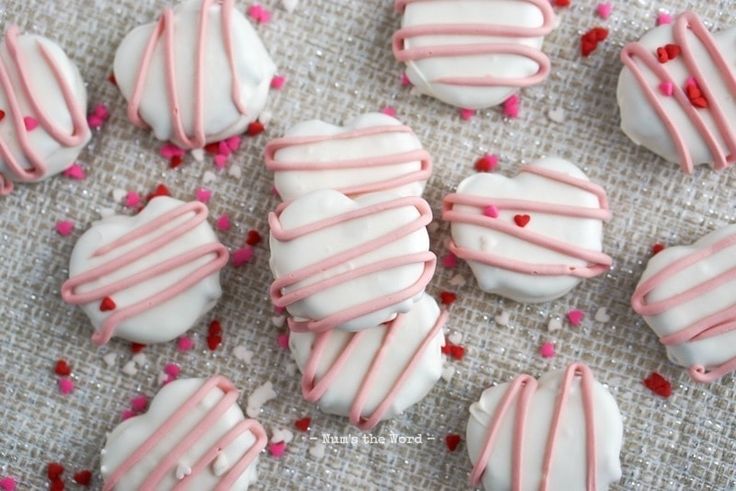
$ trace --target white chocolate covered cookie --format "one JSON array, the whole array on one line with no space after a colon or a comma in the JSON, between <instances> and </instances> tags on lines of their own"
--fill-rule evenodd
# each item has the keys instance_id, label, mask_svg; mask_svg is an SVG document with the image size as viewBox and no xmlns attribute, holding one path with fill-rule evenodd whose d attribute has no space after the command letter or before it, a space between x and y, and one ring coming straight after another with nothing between
<instances>
[{"instance_id":1,"label":"white chocolate covered cookie","mask_svg":"<svg viewBox=\"0 0 736 491\"><path fill-rule=\"evenodd\" d=\"M302 393L306 400L317 403L324 412L349 417L353 424L367 431L383 420L392 418L423 399L442 375L442 347L444 343L443 327L448 313L441 312L436 302L426 294L407 313L399 315L394 321L354 333L338 329L318 334L291 332L289 346L302 374Z\"/></svg>"},{"instance_id":2,"label":"white chocolate covered cookie","mask_svg":"<svg viewBox=\"0 0 736 491\"><path fill-rule=\"evenodd\" d=\"M203 491L228 490L244 491L257 480L256 466L259 453L267 444L267 436L259 423L251 419L246 419L237 403L238 391L226 377L216 376L209 379L179 379L165 385L153 399L147 412L124 421L109 434L101 456L101 470L104 480L103 491L167 490L184 489Z\"/></svg>"},{"instance_id":3,"label":"white chocolate covered cookie","mask_svg":"<svg viewBox=\"0 0 736 491\"><path fill-rule=\"evenodd\" d=\"M13 182L33 182L40 181L59 173L72 164L91 137L86 118L87 96L85 86L78 69L57 44L45 37L29 34L20 34L17 26L9 26L0 47L0 195L9 194L13 189Z\"/></svg>"},{"instance_id":4,"label":"white chocolate covered cookie","mask_svg":"<svg viewBox=\"0 0 736 491\"><path fill-rule=\"evenodd\" d=\"M275 280L271 287L271 297L275 306L285 308L292 317L290 327L294 330L321 332L336 328L352 331L370 328L391 320L398 314L408 312L416 301L420 299L435 270L436 258L429 250L429 239L426 227L432 220L431 208L423 199L416 197L402 197L387 193L376 193L351 199L335 190L319 190L300 197L269 216L271 257L270 264Z\"/></svg>"},{"instance_id":5,"label":"white chocolate covered cookie","mask_svg":"<svg viewBox=\"0 0 736 491\"><path fill-rule=\"evenodd\" d=\"M156 197L136 216L112 216L94 223L91 228L80 237L72 253L69 270L70 277L61 288L62 297L66 302L80 305L90 319L95 329L92 339L96 344L104 344L113 336L144 344L169 341L191 328L202 315L212 309L221 295L219 272L227 263L229 254L206 221L208 211L206 206L199 202L185 203L170 197Z\"/></svg>"},{"instance_id":6,"label":"white chocolate covered cookie","mask_svg":"<svg viewBox=\"0 0 736 491\"><path fill-rule=\"evenodd\" d=\"M688 367L691 377L700 382L713 382L736 369L736 267L736 225L731 225L704 236L692 245L669 247L658 253L650 259L632 298L632 306L637 313L641 314L666 347L669 359L677 365Z\"/></svg>"},{"instance_id":7,"label":"white chocolate covered cookie","mask_svg":"<svg viewBox=\"0 0 736 491\"><path fill-rule=\"evenodd\" d=\"M388 191L404 196L421 196L425 184L431 173L431 157L423 148L413 131L391 116L379 113L369 113L354 118L341 127L315 120L298 123L287 131L284 137L272 140L267 144L265 152L266 167L274 173L275 188L283 200L287 202L317 189L335 189L351 197L378 191Z\"/></svg>"},{"instance_id":8,"label":"white chocolate covered cookie","mask_svg":"<svg viewBox=\"0 0 736 491\"><path fill-rule=\"evenodd\" d=\"M589 367L579 363L571 365L566 369L546 373L538 381L528 375L521 375L511 382L492 387L483 392L479 401L471 405L467 429L467 447L469 456L474 465L470 480L473 486L480 484L488 491L522 490L529 491L541 489L575 491L605 490L622 476L619 456L623 438L622 418L615 400L608 390L594 379Z\"/></svg>"},{"instance_id":9,"label":"white chocolate covered cookie","mask_svg":"<svg viewBox=\"0 0 736 491\"><path fill-rule=\"evenodd\" d=\"M256 32L242 13L234 7L233 0L187 0L173 9L166 8L158 21L136 28L125 37L117 51L114 63L114 73L118 84L128 103L128 117L137 126L150 127L158 139L172 142L185 149L203 148L207 143L224 139L242 132L248 124L256 119L265 106L270 84L276 69Z\"/></svg>"},{"instance_id":10,"label":"white chocolate covered cookie","mask_svg":"<svg viewBox=\"0 0 736 491\"><path fill-rule=\"evenodd\" d=\"M550 60L541 50L544 38L555 27L556 18L548 0L395 0L396 9L403 14L401 28L394 34L393 49L395 57L406 64L406 76L420 92L461 108L480 109L501 103L521 88L542 83L550 73Z\"/></svg>"},{"instance_id":11,"label":"white chocolate covered cookie","mask_svg":"<svg viewBox=\"0 0 736 491\"><path fill-rule=\"evenodd\" d=\"M451 252L468 262L482 290L523 302L545 302L564 295L584 279L607 272L611 264L611 258L601 252L603 222L610 218L605 191L599 186L590 182L578 167L560 158L546 158L522 167L520 174L513 178L487 173L478 173L464 180L456 192L445 197L443 219L451 223Z\"/></svg>"},{"instance_id":12,"label":"white chocolate covered cookie","mask_svg":"<svg viewBox=\"0 0 736 491\"><path fill-rule=\"evenodd\" d=\"M636 144L643 146L669 161L678 163L685 172L691 173L695 165L706 164L722 169L732 164L736 148L736 74L731 55L736 39L736 28L730 28L714 34L710 33L694 12L684 12L673 23L659 26L646 33L639 41L625 45L621 55L624 67L619 78L617 94L623 130Z\"/></svg>"}]
</instances>

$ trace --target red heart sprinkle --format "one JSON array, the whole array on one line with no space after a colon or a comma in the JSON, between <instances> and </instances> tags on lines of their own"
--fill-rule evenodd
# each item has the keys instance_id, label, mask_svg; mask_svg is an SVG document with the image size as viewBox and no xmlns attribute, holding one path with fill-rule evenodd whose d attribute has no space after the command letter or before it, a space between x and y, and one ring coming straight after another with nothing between
<instances>
[{"instance_id":1,"label":"red heart sprinkle","mask_svg":"<svg viewBox=\"0 0 736 491\"><path fill-rule=\"evenodd\" d=\"M677 58L681 53L681 48L679 45L675 44L667 44L664 48L668 56L669 60L673 60Z\"/></svg>"},{"instance_id":2,"label":"red heart sprinkle","mask_svg":"<svg viewBox=\"0 0 736 491\"><path fill-rule=\"evenodd\" d=\"M446 355L454 359L458 360L462 360L464 356L464 347L462 346L451 343L449 340L445 340L445 345L441 348L441 352Z\"/></svg>"},{"instance_id":3,"label":"red heart sprinkle","mask_svg":"<svg viewBox=\"0 0 736 491\"><path fill-rule=\"evenodd\" d=\"M112 298L108 297L104 297L101 302L99 308L101 312L111 311L115 309L116 305Z\"/></svg>"},{"instance_id":4,"label":"red heart sprinkle","mask_svg":"<svg viewBox=\"0 0 736 491\"><path fill-rule=\"evenodd\" d=\"M474 164L474 167L477 172L492 172L498 165L498 157L495 155L489 155L487 154L477 159Z\"/></svg>"},{"instance_id":5,"label":"red heart sprinkle","mask_svg":"<svg viewBox=\"0 0 736 491\"><path fill-rule=\"evenodd\" d=\"M246 133L247 135L252 136L256 136L263 132L265 129L264 125L259 121L257 120L255 121L250 123L247 128Z\"/></svg>"},{"instance_id":6,"label":"red heart sprinkle","mask_svg":"<svg viewBox=\"0 0 736 491\"><path fill-rule=\"evenodd\" d=\"M207 153L213 155L218 155L219 153L220 142L214 142L207 144L204 148Z\"/></svg>"},{"instance_id":7,"label":"red heart sprinkle","mask_svg":"<svg viewBox=\"0 0 736 491\"><path fill-rule=\"evenodd\" d=\"M207 337L207 343L208 347L211 351L215 351L222 341L222 337L219 335L211 335Z\"/></svg>"},{"instance_id":8,"label":"red heart sprinkle","mask_svg":"<svg viewBox=\"0 0 736 491\"><path fill-rule=\"evenodd\" d=\"M461 441L460 435L451 433L446 435L445 440L446 445L449 451L452 452L456 450Z\"/></svg>"},{"instance_id":9,"label":"red heart sprinkle","mask_svg":"<svg viewBox=\"0 0 736 491\"><path fill-rule=\"evenodd\" d=\"M581 52L582 56L586 57L593 53L597 47L596 43L585 39L584 38L581 42Z\"/></svg>"},{"instance_id":10,"label":"red heart sprinkle","mask_svg":"<svg viewBox=\"0 0 736 491\"><path fill-rule=\"evenodd\" d=\"M702 97L696 97L691 100L691 102L695 107L702 108L708 108L709 104L706 98Z\"/></svg>"},{"instance_id":11,"label":"red heart sprinkle","mask_svg":"<svg viewBox=\"0 0 736 491\"><path fill-rule=\"evenodd\" d=\"M570 5L571 1L572 0L554 0L554 5L558 7L567 7Z\"/></svg>"},{"instance_id":12,"label":"red heart sprinkle","mask_svg":"<svg viewBox=\"0 0 736 491\"><path fill-rule=\"evenodd\" d=\"M183 162L183 157L179 155L175 155L170 158L169 163L169 167L172 169L176 168L182 164Z\"/></svg>"},{"instance_id":13,"label":"red heart sprinkle","mask_svg":"<svg viewBox=\"0 0 736 491\"><path fill-rule=\"evenodd\" d=\"M130 348L131 352L133 353L137 353L142 351L146 346L147 345L139 343L133 342L132 341Z\"/></svg>"},{"instance_id":14,"label":"red heart sprinkle","mask_svg":"<svg viewBox=\"0 0 736 491\"><path fill-rule=\"evenodd\" d=\"M294 422L294 426L300 431L305 432L307 432L311 423L311 418L309 417L304 417Z\"/></svg>"},{"instance_id":15,"label":"red heart sprinkle","mask_svg":"<svg viewBox=\"0 0 736 491\"><path fill-rule=\"evenodd\" d=\"M110 83L115 86L119 85L117 83L116 77L112 73L108 76L107 81Z\"/></svg>"},{"instance_id":16,"label":"red heart sprinkle","mask_svg":"<svg viewBox=\"0 0 736 491\"><path fill-rule=\"evenodd\" d=\"M664 250L666 246L660 243L655 243L651 248L652 255L655 255Z\"/></svg>"},{"instance_id":17,"label":"red heart sprinkle","mask_svg":"<svg viewBox=\"0 0 736 491\"><path fill-rule=\"evenodd\" d=\"M660 47L656 49L656 55L659 62L663 64L667 62L670 59L668 54L665 48L661 47Z\"/></svg>"},{"instance_id":18,"label":"red heart sprinkle","mask_svg":"<svg viewBox=\"0 0 736 491\"><path fill-rule=\"evenodd\" d=\"M221 324L219 320L215 319L216 320L212 320L210 324L209 323L208 334L210 336L217 336L222 334L222 328Z\"/></svg>"},{"instance_id":19,"label":"red heart sprinkle","mask_svg":"<svg viewBox=\"0 0 736 491\"><path fill-rule=\"evenodd\" d=\"M83 486L88 486L91 482L92 476L92 472L89 470L83 470L74 474L73 479L75 482Z\"/></svg>"},{"instance_id":20,"label":"red heart sprinkle","mask_svg":"<svg viewBox=\"0 0 736 491\"><path fill-rule=\"evenodd\" d=\"M56 480L52 480L49 489L51 491L64 491L65 487L64 482L60 479L54 479Z\"/></svg>"},{"instance_id":21,"label":"red heart sprinkle","mask_svg":"<svg viewBox=\"0 0 736 491\"><path fill-rule=\"evenodd\" d=\"M522 214L524 215L515 215L514 217L514 221L518 227L525 227L530 221L531 217L526 214Z\"/></svg>"},{"instance_id":22,"label":"red heart sprinkle","mask_svg":"<svg viewBox=\"0 0 736 491\"><path fill-rule=\"evenodd\" d=\"M455 293L447 291L444 291L440 293L440 299L442 304L444 305L448 305L448 306L452 304L456 301L457 297Z\"/></svg>"},{"instance_id":23,"label":"red heart sprinkle","mask_svg":"<svg viewBox=\"0 0 736 491\"><path fill-rule=\"evenodd\" d=\"M171 194L168 188L163 184L159 184L154 190L152 193L147 196L147 200L150 200L156 197L165 196L171 196Z\"/></svg>"},{"instance_id":24,"label":"red heart sprinkle","mask_svg":"<svg viewBox=\"0 0 736 491\"><path fill-rule=\"evenodd\" d=\"M247 245L254 246L258 244L262 241L262 237L258 231L253 229L250 229L247 234L246 241L245 241Z\"/></svg>"},{"instance_id":25,"label":"red heart sprinkle","mask_svg":"<svg viewBox=\"0 0 736 491\"><path fill-rule=\"evenodd\" d=\"M62 464L54 462L47 464L47 475L49 480L53 481L59 479L64 472L64 468Z\"/></svg>"},{"instance_id":26,"label":"red heart sprinkle","mask_svg":"<svg viewBox=\"0 0 736 491\"><path fill-rule=\"evenodd\" d=\"M62 359L58 359L55 365L54 371L57 375L62 376L68 376L71 374L72 370L66 361Z\"/></svg>"},{"instance_id":27,"label":"red heart sprinkle","mask_svg":"<svg viewBox=\"0 0 736 491\"><path fill-rule=\"evenodd\" d=\"M669 398L672 394L672 388L671 383L667 380L660 374L656 372L653 372L643 381L644 385L653 392L658 395L665 398Z\"/></svg>"},{"instance_id":28,"label":"red heart sprinkle","mask_svg":"<svg viewBox=\"0 0 736 491\"><path fill-rule=\"evenodd\" d=\"M2 110L0 110L0 121L2 121L3 120L5 116L5 112Z\"/></svg>"}]
</instances>

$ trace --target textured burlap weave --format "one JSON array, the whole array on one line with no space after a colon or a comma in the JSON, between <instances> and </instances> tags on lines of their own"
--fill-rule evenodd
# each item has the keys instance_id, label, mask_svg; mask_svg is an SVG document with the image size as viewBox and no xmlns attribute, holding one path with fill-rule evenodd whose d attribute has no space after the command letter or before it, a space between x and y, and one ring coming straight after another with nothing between
<instances>
[{"instance_id":1,"label":"textured burlap weave","mask_svg":"<svg viewBox=\"0 0 736 491\"><path fill-rule=\"evenodd\" d=\"M393 105L402 120L413 127L436 162L426 195L438 216L441 198L471 172L474 159L487 150L501 155L501 172L514 175L520 164L544 155L558 155L581 165L592 179L606 187L615 217L605 228L605 249L616 261L610 274L587 281L561 300L538 306L522 306L479 291L465 265L452 272L440 267L431 291L452 290L459 294L447 329L462 332L466 355L463 361L449 361L457 370L450 383L441 380L426 399L401 417L379 426L373 435L423 433L423 445L328 445L322 460L309 455L310 436L361 434L340 418L324 415L302 400L289 353L278 347L266 293L270 280L267 246L258 246L254 263L223 272L224 295L213 314L196 326L197 350L180 354L173 343L146 348L148 364L133 376L120 372L130 355L128 343L116 339L100 352L89 342L90 326L80 309L62 303L59 294L74 241L105 207L123 211L110 194L115 188L145 192L164 181L176 197L190 200L212 163L191 160L173 172L158 154L159 142L126 121L123 99L107 79L117 45L129 29L154 19L165 1L139 0L0 1L1 24L14 23L57 40L78 64L88 85L91 104L106 102L113 117L80 156L89 178L79 183L60 177L39 185L19 185L15 194L0 201L0 476L15 475L22 489L46 489L45 463L61 461L69 474L87 468L95 470L94 490L100 488L98 450L135 393L155 394L162 365L177 361L184 376L227 375L247 394L266 381L272 381L279 398L266 404L259 419L268 429L291 426L298 417L313 416L310 434L297 433L281 461L265 455L260 459L258 489L388 488L465 489L470 465L463 445L450 454L443 443L446 433L464 433L468 407L489 384L508 380L523 370L535 375L577 359L587 362L615 396L625 417L625 445L622 452L623 480L614 489L731 489L735 487L736 433L734 426L734 377L706 386L692 383L683 370L669 363L655 336L629 308L629 299L653 243L690 243L708 231L735 221L736 173L699 169L690 177L645 150L636 148L619 130L615 94L620 47L653 26L657 8L698 10L709 26L724 27L734 22L732 1L613 1L615 12L605 23L593 15L597 0L573 0L573 7L560 13L561 26L544 43L553 64L553 74L544 86L524 91L520 118L505 122L498 109L483 111L469 122L460 121L454 109L430 98L417 98L399 84L401 68L392 58L389 39L400 22L389 0L302 0L294 13L288 14L276 0L264 1L274 14L272 22L258 28L287 83L283 91L271 94L272 119L267 135L275 136L297 121L316 118L339 123L357 114ZM250 227L266 233L265 214L275 203L261 157L266 135L248 140L234 160L243 170L240 179L223 174L208 185L215 192L210 206L212 216L228 213L235 227L220 236L228 247L239 248ZM594 25L608 25L612 34L589 59L579 58L578 36ZM575 306L588 314L583 327L547 333L547 321ZM72 363L76 389L70 396L60 396L52 368L59 357ZM655 397L640 382L655 369L674 382L674 394L668 401ZM215 353L205 349L206 323L217 316L224 328L223 345ZM73 219L77 226L72 237L62 238L52 230L58 219ZM536 353L542 341L555 341L558 356L546 361ZM240 344L255 352L251 364L245 365L230 354ZM447 226L433 233L433 250L444 255ZM598 307L607 307L611 319L607 324L592 321ZM465 287L455 288L448 282L457 271L469 279ZM552 122L547 113L560 107L565 113L565 123ZM504 309L511 315L508 326L498 326L493 319ZM107 367L101 358L107 352L119 353L115 367Z\"/></svg>"}]
</instances>

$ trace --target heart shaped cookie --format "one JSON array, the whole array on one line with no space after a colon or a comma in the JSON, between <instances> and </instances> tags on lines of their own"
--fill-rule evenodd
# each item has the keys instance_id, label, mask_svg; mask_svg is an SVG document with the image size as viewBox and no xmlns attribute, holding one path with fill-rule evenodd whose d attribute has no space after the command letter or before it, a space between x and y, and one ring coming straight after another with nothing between
<instances>
[{"instance_id":1,"label":"heart shaped cookie","mask_svg":"<svg viewBox=\"0 0 736 491\"><path fill-rule=\"evenodd\" d=\"M711 164L718 170L731 166L736 154L736 74L730 56L736 37L736 27L711 35L695 13L685 12L676 18L673 23L659 26L645 34L640 41L626 45L621 54L624 67L619 78L617 94L623 130L636 144L640 144L669 161L679 163L683 171L690 173L696 164Z\"/></svg>"},{"instance_id":2,"label":"heart shaped cookie","mask_svg":"<svg viewBox=\"0 0 736 491\"><path fill-rule=\"evenodd\" d=\"M583 172L573 164L558 158L547 158L523 167L517 177L511 178L489 173L478 173L464 180L456 192L445 197L443 219L450 222L452 239L450 249L455 255L468 261L481 289L521 302L543 302L563 296L583 279L600 275L608 270L612 262L611 258L602 253L602 223L610 218L605 191L589 181Z\"/></svg>"},{"instance_id":3,"label":"heart shaped cookie","mask_svg":"<svg viewBox=\"0 0 736 491\"><path fill-rule=\"evenodd\" d=\"M350 422L367 432L381 421L394 417L422 399L442 376L442 347L444 343L443 327L447 318L447 312L441 312L435 301L425 293L409 312L398 316L391 322L353 333L340 330L318 333L290 333L289 346L302 375L302 393L306 400L317 403L323 411L351 418Z\"/></svg>"},{"instance_id":4,"label":"heart shaped cookie","mask_svg":"<svg viewBox=\"0 0 736 491\"><path fill-rule=\"evenodd\" d=\"M395 0L396 9L403 14L401 28L393 35L393 51L397 60L406 63L406 76L420 92L461 108L478 109L499 104L521 88L542 83L550 73L550 60L540 49L545 36L555 27L555 16L548 0Z\"/></svg>"},{"instance_id":5,"label":"heart shaped cookie","mask_svg":"<svg viewBox=\"0 0 736 491\"><path fill-rule=\"evenodd\" d=\"M216 376L209 379L179 379L165 385L152 401L147 413L127 419L109 434L101 456L101 470L104 480L103 491L124 491L164 489L228 490L233 489L245 490L257 480L256 467L259 453L267 443L266 433L259 423L251 419L246 419L237 403L239 392L226 377Z\"/></svg>"},{"instance_id":6,"label":"heart shaped cookie","mask_svg":"<svg viewBox=\"0 0 736 491\"><path fill-rule=\"evenodd\" d=\"M17 26L9 26L0 47L0 195L6 195L13 191L13 182L36 182L58 174L72 164L91 137L86 118L87 97L85 86L78 69L57 44L42 36L19 33Z\"/></svg>"},{"instance_id":7,"label":"heart shaped cookie","mask_svg":"<svg viewBox=\"0 0 736 491\"><path fill-rule=\"evenodd\" d=\"M426 227L432 220L431 208L423 199L416 197L401 197L386 193L376 193L351 199L334 190L319 190L298 198L269 216L271 257L270 264L275 280L271 287L271 297L275 306L285 308L293 318L289 320L291 330L321 332L335 328L353 331L373 327L391 320L399 313L408 312L415 301L420 298L435 269L436 257L429 250L429 239Z\"/></svg>"},{"instance_id":8,"label":"heart shaped cookie","mask_svg":"<svg viewBox=\"0 0 736 491\"><path fill-rule=\"evenodd\" d=\"M315 120L300 123L289 129L284 137L272 140L267 145L265 151L266 168L274 172L274 187L283 200L287 202L312 191L320 189L335 189L351 197L378 191L388 191L403 196L421 196L425 184L431 173L431 159L411 129L392 117L381 113L370 113L359 116L341 127Z\"/></svg>"},{"instance_id":9,"label":"heart shaped cookie","mask_svg":"<svg viewBox=\"0 0 736 491\"><path fill-rule=\"evenodd\" d=\"M136 28L125 37L115 55L114 66L115 79L128 104L128 118L137 126L150 127L158 139L172 142L185 149L203 148L209 142L219 141L243 132L247 125L256 119L265 106L270 84L276 69L257 34L239 9L234 9L233 0L188 0L174 9L166 8L157 22Z\"/></svg>"},{"instance_id":10,"label":"heart shaped cookie","mask_svg":"<svg viewBox=\"0 0 736 491\"><path fill-rule=\"evenodd\" d=\"M206 206L199 202L186 203L166 196L152 199L140 213L134 216L112 216L94 223L91 228L80 237L73 250L69 268L70 278L62 286L61 295L66 302L81 306L90 319L95 329L92 339L96 344L105 344L113 335L142 344L170 341L191 328L202 315L212 309L221 295L219 272L227 263L229 254L206 221L208 211Z\"/></svg>"},{"instance_id":11,"label":"heart shaped cookie","mask_svg":"<svg viewBox=\"0 0 736 491\"><path fill-rule=\"evenodd\" d=\"M666 347L669 359L675 364L689 368L689 373L694 380L701 382L712 382L736 370L736 300L733 293L736 286L736 225L730 225L705 236L690 246L669 247L658 253L650 259L632 298L632 306L637 313L641 314Z\"/></svg>"},{"instance_id":12,"label":"heart shaped cookie","mask_svg":"<svg viewBox=\"0 0 736 491\"><path fill-rule=\"evenodd\" d=\"M484 391L479 401L471 405L467 429L467 446L470 459L474 465L470 479L472 487L482 483L485 490L522 490L543 489L573 491L604 490L621 478L620 453L623 437L622 418L615 400L607 389L595 380L589 368L578 363L561 370L549 372L537 380L528 375L521 375L511 382L492 387Z\"/></svg>"}]
</instances>

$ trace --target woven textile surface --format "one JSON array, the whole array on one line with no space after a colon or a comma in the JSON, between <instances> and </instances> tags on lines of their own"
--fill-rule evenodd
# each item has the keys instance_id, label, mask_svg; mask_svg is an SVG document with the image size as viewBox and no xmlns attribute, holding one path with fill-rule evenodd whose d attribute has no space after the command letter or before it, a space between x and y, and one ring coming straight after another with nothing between
<instances>
[{"instance_id":1,"label":"woven textile surface","mask_svg":"<svg viewBox=\"0 0 736 491\"><path fill-rule=\"evenodd\" d=\"M466 489L470 466L463 443L452 453L444 444L447 433L464 434L469 405L490 385L506 381L522 372L538 375L576 360L585 361L614 395L624 415L623 479L613 489L671 490L732 489L736 486L736 429L734 376L706 386L692 382L684 370L670 363L655 335L631 309L628 302L654 243L690 243L711 230L736 221L736 171L698 168L692 177L630 142L620 130L615 97L621 47L653 26L659 7L673 13L694 8L714 30L736 23L732 1L613 0L614 12L606 22L595 16L596 0L573 0L571 7L559 11L560 26L544 42L554 68L545 85L523 91L520 118L505 121L500 108L481 111L469 121L460 120L456 109L400 86L401 67L391 55L390 38L401 22L389 0L302 0L290 14L275 0L262 2L274 13L271 22L257 27L287 84L270 95L269 110L274 114L265 134L247 139L234 158L243 175L217 174L209 207L212 218L227 212L234 226L219 236L229 248L239 248L250 228L267 234L266 213L277 204L271 192L272 179L261 161L265 142L298 121L318 118L338 124L360 113L393 106L401 120L412 126L434 159L435 169L425 194L438 218L442 197L473 171L473 161L487 151L501 156L500 172L513 176L523 163L554 154L580 165L593 181L606 187L614 216L605 228L604 250L615 259L611 273L586 281L560 300L540 305L520 305L480 291L465 264L452 271L440 266L429 290L435 295L446 289L458 293L446 331L461 333L466 352L463 360L446 360L457 369L450 382L441 380L426 398L401 416L376 427L373 436L423 434L423 444L327 444L322 459L308 452L324 434L362 436L345 419L323 414L301 398L298 373L288 351L279 348L267 292L271 279L267 245L257 245L254 261L242 267L224 269L222 301L195 327L196 350L179 353L174 342L145 348L147 363L133 376L120 371L131 355L129 343L116 339L100 350L89 341L91 328L81 309L63 303L59 294L75 239L107 208L129 214L111 195L115 188L145 193L164 182L178 199L193 199L206 171L215 171L210 159L200 163L189 157L174 171L158 153L161 142L126 121L124 99L107 79L118 43L132 27L154 20L166 1L142 0L0 1L0 22L56 39L78 65L88 86L90 104L107 103L113 115L79 157L89 176L80 183L60 176L37 185L21 185L0 203L0 474L15 476L21 489L46 489L46 463L63 462L69 487L71 474L82 469L94 469L93 489L100 489L99 451L133 395L155 395L162 366L173 361L182 367L181 377L226 374L243 392L243 399L264 382L272 382L278 398L265 404L258 418L267 429L290 428L296 435L281 460L263 454L259 460L257 489L322 489L389 488ZM610 36L588 59L579 57L579 35L598 24L610 28ZM548 319L563 315L572 307L587 312L583 327L547 332ZM67 396L60 395L52 368L59 357L71 363L76 389ZM655 370L673 382L674 396L665 400L646 390L641 380ZM223 345L210 352L205 343L208 322L216 317L223 324ZM433 250L446 255L447 224L432 230ZM77 223L71 237L57 236L53 225L63 218ZM545 340L556 343L557 356L548 360L538 355L539 347ZM231 354L241 344L255 354L247 365ZM295 431L293 421L306 416L313 418L310 433ZM592 317L603 306L611 320L597 323ZM458 272L468 280L462 287L452 286L449 281ZM119 355L111 368L102 359L110 351ZM505 327L494 320L503 311L510 315Z\"/></svg>"}]
</instances>

